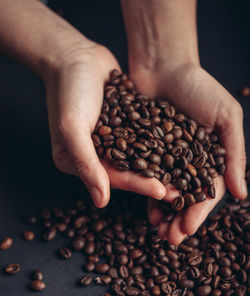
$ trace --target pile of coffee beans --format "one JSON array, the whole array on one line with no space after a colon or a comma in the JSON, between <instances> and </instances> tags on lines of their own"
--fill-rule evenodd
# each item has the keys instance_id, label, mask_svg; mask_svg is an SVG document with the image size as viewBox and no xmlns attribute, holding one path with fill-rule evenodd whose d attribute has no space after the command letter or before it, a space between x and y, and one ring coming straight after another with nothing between
<instances>
[{"instance_id":1,"label":"pile of coffee beans","mask_svg":"<svg viewBox=\"0 0 250 296\"><path fill-rule=\"evenodd\" d=\"M37 216L32 216L25 220L31 223L39 223L43 230L43 241L52 242L60 232L68 241L67 245L60 248L57 254L62 258L68 260L77 252L82 252L87 259L83 267L86 273L79 278L79 286L86 287L92 285L105 285L110 287L110 291L102 296L116 295L121 296L143 295L202 296L210 295L215 296L232 296L250 295L250 200L240 201L228 196L226 205L216 214L212 217L206 226L202 226L194 236L188 238L178 246L169 245L167 241L161 241L157 235L157 228L149 224L146 215L146 205L141 197L126 197L126 199L113 199L106 209L97 209L90 202L81 200L66 209L45 209ZM35 290L42 290L45 286L42 276L36 270L36 276L32 278L31 288ZM11 267L11 271L19 268ZM96 276L88 274L95 272ZM161 203L167 207L166 203Z\"/></svg>"},{"instance_id":2,"label":"pile of coffee beans","mask_svg":"<svg viewBox=\"0 0 250 296\"><path fill-rule=\"evenodd\" d=\"M58 251L58 256L69 261L76 251L83 253L86 260L83 267L85 274L79 277L79 286L87 287L94 284L107 286L109 291L102 296L126 296L139 295L143 296L160 295L183 296L239 296L250 295L250 198L240 201L228 195L225 206L209 219L206 224L200 227L195 235L187 238L178 246L169 245L167 241L162 241L157 235L158 228L150 225L146 216L146 202L139 196L127 196L114 198L105 209L98 209L88 200L80 200L64 209L56 208L43 210L37 215L32 215L25 218L26 223L38 225L42 230L42 239L46 242L52 242L59 234L67 239L66 246L62 246ZM34 291L41 291L46 288L43 273L39 270L34 270L31 274L31 280L29 288ZM13 276L22 270L18 263L5 266L4 273ZM0 242L0 250L7 250L14 242L9 236ZM166 219L173 214L170 207L164 202L160 202L166 210ZM36 235L27 231L21 234L22 238L26 237L24 233L28 234L27 238L40 237L40 228ZM250 169L246 174L247 182L250 186Z\"/></svg>"},{"instance_id":3,"label":"pile of coffee beans","mask_svg":"<svg viewBox=\"0 0 250 296\"><path fill-rule=\"evenodd\" d=\"M132 170L150 178L154 177L158 179L165 185L171 182L182 194L174 204L174 210L179 211L188 206L206 199L207 194L214 199L216 194L213 179L219 175L223 175L225 171L225 162L224 158L226 151L219 143L219 137L214 133L208 134L204 128L200 126L193 120L181 113L177 113L176 109L164 99L151 100L146 96L136 92L134 83L130 80L126 74L120 74L117 70L113 70L104 90L104 99L101 114L94 131L92 138L99 157L105 159L117 169L123 171Z\"/></svg>"}]
</instances>

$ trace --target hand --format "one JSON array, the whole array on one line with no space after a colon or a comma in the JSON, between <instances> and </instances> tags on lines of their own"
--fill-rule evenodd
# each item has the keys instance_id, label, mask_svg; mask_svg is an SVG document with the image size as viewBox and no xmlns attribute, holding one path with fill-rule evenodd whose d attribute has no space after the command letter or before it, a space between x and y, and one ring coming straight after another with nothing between
<instances>
[{"instance_id":1,"label":"hand","mask_svg":"<svg viewBox=\"0 0 250 296\"><path fill-rule=\"evenodd\" d=\"M226 170L224 179L220 176L215 179L216 199L209 198L204 202L197 204L178 214L171 224L162 221L164 217L164 213L159 205L157 201L149 199L148 210L149 221L154 225L159 225L159 236L164 239L168 239L170 244L178 244L183 240L185 236L193 234L203 222L209 213L223 196L225 191L225 181L228 188L235 197L242 199L247 196L247 190L244 178L246 161L243 128L243 112L238 102L212 77L203 69L198 65L174 65L168 64L168 69L163 69L164 65L160 70L150 72L144 69L130 74L135 82L138 90L152 98L161 97L167 98L179 111L184 113L192 118L205 127L208 132L215 130L220 136L221 144L227 149L226 162ZM170 202L179 194L173 187L167 189L167 196L164 198Z\"/></svg>"},{"instance_id":2,"label":"hand","mask_svg":"<svg viewBox=\"0 0 250 296\"><path fill-rule=\"evenodd\" d=\"M103 101L103 91L104 85L112 69L119 69L118 63L110 51L103 47L91 42L89 46L85 46L84 50L77 50L67 56L58 69L51 71L46 77L45 81L47 93L47 99L51 137L53 158L57 168L64 172L79 176L87 187L97 207L104 207L108 203L110 195L110 182L112 187L135 192L155 198L161 199L165 194L165 188L158 180L152 179L145 182L145 178L130 172L119 172L103 161L101 163L98 158L91 137L100 113Z\"/></svg>"}]
</instances>

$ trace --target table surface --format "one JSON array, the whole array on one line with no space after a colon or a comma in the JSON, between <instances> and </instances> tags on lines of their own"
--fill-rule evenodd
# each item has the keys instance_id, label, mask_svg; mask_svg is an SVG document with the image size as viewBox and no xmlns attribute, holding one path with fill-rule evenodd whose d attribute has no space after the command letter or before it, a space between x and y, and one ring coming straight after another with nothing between
<instances>
[{"instance_id":1,"label":"table surface","mask_svg":"<svg viewBox=\"0 0 250 296\"><path fill-rule=\"evenodd\" d=\"M44 272L47 289L40 294L50 296L101 295L105 288L99 287L93 287L82 290L76 285L76 281L83 273L84 258L82 254L75 254L70 261L64 261L57 258L54 253L57 248L63 244L63 238L57 240L48 245L37 240L27 243L20 239L20 232L28 228L22 221L23 214L34 212L42 207L67 205L71 200L87 197L87 193L83 185L77 178L65 175L56 170L51 159L50 146L45 97L45 91L41 81L31 72L7 57L0 56L0 132L1 136L0 159L0 239L9 235L14 238L14 244L12 248L4 252L0 252L0 271L7 264L18 262L22 267L22 271L13 277L5 276L0 272L0 296L22 296L32 294L27 289L30 272L38 267ZM237 91L245 85L250 85L250 36L249 0L231 1L200 0L198 6L198 28L201 65L226 87L239 101L243 107L245 116L244 123L247 152L248 156L250 152L250 98L240 98ZM115 54L124 70L127 70L126 55L126 39L118 0L109 1L88 1L87 5L82 1L72 6L73 1L52 1L53 8L63 8L65 18L90 38L107 46ZM113 199L117 193L113 192Z\"/></svg>"}]
</instances>

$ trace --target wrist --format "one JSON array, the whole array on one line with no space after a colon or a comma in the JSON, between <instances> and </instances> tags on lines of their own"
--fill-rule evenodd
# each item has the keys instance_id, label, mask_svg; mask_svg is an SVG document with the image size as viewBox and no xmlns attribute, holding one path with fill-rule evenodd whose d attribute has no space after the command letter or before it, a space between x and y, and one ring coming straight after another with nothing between
<instances>
[{"instance_id":1,"label":"wrist","mask_svg":"<svg viewBox=\"0 0 250 296\"><path fill-rule=\"evenodd\" d=\"M89 40L83 36L80 36L80 38L71 41L62 45L57 51L53 51L44 55L40 60L36 71L41 78L42 78L44 82L48 81L53 76L57 75L65 69L69 68L73 65L79 64L80 63L84 63L86 60L85 56L89 55L97 45L96 43Z\"/></svg>"},{"instance_id":2,"label":"wrist","mask_svg":"<svg viewBox=\"0 0 250 296\"><path fill-rule=\"evenodd\" d=\"M154 72L172 67L177 67L183 64L194 64L199 65L199 60L197 40L196 19L196 0L182 1L184 0L162 0L154 1L150 0L146 1L142 0L135 1L131 0L125 0L121 2L127 34L130 70L136 72L143 70Z\"/></svg>"}]
</instances>

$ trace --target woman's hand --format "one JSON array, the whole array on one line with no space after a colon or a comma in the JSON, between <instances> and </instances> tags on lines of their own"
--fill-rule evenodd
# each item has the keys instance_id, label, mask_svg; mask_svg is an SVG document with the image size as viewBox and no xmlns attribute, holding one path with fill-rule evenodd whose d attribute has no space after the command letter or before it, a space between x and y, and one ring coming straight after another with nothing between
<instances>
[{"instance_id":1,"label":"woman's hand","mask_svg":"<svg viewBox=\"0 0 250 296\"><path fill-rule=\"evenodd\" d=\"M120 69L118 63L109 50L102 46L91 42L82 49L73 51L61 64L55 71L50 71L45 77L45 81L47 93L47 100L53 157L56 166L63 172L76 175L80 177L87 187L97 207L103 207L108 203L110 195L110 182L112 187L135 192L155 198L160 199L165 196L165 188L158 180L154 179L149 180L142 177L131 172L121 172L114 169L104 161L99 160L92 141L91 136L99 117L103 101L103 95L104 83L109 77L111 70L116 69Z\"/></svg>"},{"instance_id":2,"label":"woman's hand","mask_svg":"<svg viewBox=\"0 0 250 296\"><path fill-rule=\"evenodd\" d=\"M161 238L166 239L172 244L179 244L185 236L194 234L210 212L223 196L225 192L225 181L228 188L235 197L242 199L247 196L247 190L245 180L245 165L246 161L243 128L243 112L238 102L210 75L198 65L187 64L181 65L168 64L167 68L161 66L160 69L149 71L142 68L137 72L131 73L131 77L135 82L138 89L152 98L163 97L169 100L179 111L184 113L205 127L208 132L214 130L219 134L221 143L227 149L226 162L226 170L224 178L220 176L215 179L216 199L209 198L204 202L194 205L178 215L171 223L162 222L164 218L164 213L159 205L157 201L149 200L148 214L150 222L154 225L159 225L159 234ZM179 194L173 187L172 190L169 190L165 199L171 202Z\"/></svg>"}]
</instances>

